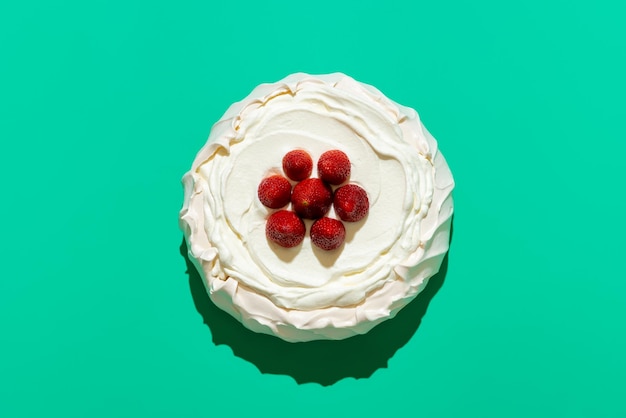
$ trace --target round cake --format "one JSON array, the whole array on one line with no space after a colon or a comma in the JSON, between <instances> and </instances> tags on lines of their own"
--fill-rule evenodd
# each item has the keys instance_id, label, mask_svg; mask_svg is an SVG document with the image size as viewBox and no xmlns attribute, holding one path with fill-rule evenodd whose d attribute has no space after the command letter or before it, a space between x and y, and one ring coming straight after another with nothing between
<instances>
[{"instance_id":1,"label":"round cake","mask_svg":"<svg viewBox=\"0 0 626 418\"><path fill-rule=\"evenodd\" d=\"M382 321L392 318L425 287L429 278L437 273L448 249L453 205L451 193L454 186L452 175L434 139L425 128L414 110L395 103L371 86L360 83L343 74L313 75L298 73L272 84L261 84L243 100L232 105L212 129L207 142L197 155L189 172L184 175L184 203L180 215L180 224L189 247L189 257L200 273L212 301L253 331L274 335L291 342L325 339L342 339L366 332ZM331 197L332 205L325 200L323 211L312 215L303 211L299 195L314 186ZM293 151L310 156L309 173L294 175L284 162ZM343 174L332 183L322 166L328 155L342 157L331 161L345 164ZM358 216L346 217L342 197L354 193L364 205ZM296 239L281 242L280 227L294 224Z\"/></svg>"}]
</instances>

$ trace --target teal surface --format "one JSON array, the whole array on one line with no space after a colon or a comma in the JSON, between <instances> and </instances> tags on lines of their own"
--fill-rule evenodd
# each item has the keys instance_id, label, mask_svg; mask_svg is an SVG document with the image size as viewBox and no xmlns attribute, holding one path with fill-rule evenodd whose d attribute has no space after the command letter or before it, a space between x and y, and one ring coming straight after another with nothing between
<instances>
[{"instance_id":1,"label":"teal surface","mask_svg":"<svg viewBox=\"0 0 626 418\"><path fill-rule=\"evenodd\" d=\"M624 164L626 153L626 38L624 1L500 1L292 2L145 2L133 1L3 2L0 6L0 170L3 198L0 207L0 417L381 417L626 417L626 306ZM439 144L456 177L454 235L446 273L408 313L368 338L334 346L287 347L271 340L249 336L205 302L181 254L177 215L183 198L180 180L215 122L231 103L245 97L258 83L275 81L295 71L318 73L341 71L373 85L398 102L416 108Z\"/></svg>"}]
</instances>

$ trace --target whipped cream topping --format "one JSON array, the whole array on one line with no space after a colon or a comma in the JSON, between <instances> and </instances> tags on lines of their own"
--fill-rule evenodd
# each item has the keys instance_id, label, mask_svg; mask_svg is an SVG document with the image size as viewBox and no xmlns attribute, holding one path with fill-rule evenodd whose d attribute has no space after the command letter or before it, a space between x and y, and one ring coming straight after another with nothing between
<instances>
[{"instance_id":1,"label":"whipped cream topping","mask_svg":"<svg viewBox=\"0 0 626 418\"><path fill-rule=\"evenodd\" d=\"M181 215L181 226L189 243L190 255L203 274L209 293L216 304L232 314L253 330L277 335L289 341L299 341L322 338L342 338L366 331L379 322L390 317L413 298L437 270L448 247L449 226L452 209L451 191L454 185L451 174L432 137L423 127L415 111L396 104L377 91L342 74L319 76L295 74L277 83L258 86L248 98L232 106L212 130L207 143L197 156L190 172L184 176L185 202ZM327 252L313 246L308 234L312 221L305 220L308 232L301 246L286 249L272 243L265 238L266 219L274 211L260 204L256 193L259 182L268 175L281 172L282 156L296 148L310 152L314 162L327 150L340 149L348 155L352 164L351 182L367 190L371 210L364 220L346 224L346 242L339 250Z\"/></svg>"}]
</instances>

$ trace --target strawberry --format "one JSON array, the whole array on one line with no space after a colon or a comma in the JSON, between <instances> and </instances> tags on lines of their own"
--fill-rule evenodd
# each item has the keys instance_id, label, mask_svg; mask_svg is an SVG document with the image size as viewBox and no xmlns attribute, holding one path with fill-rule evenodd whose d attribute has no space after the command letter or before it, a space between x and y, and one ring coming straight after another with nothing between
<instances>
[{"instance_id":1,"label":"strawberry","mask_svg":"<svg viewBox=\"0 0 626 418\"><path fill-rule=\"evenodd\" d=\"M273 242L283 247L288 248L294 247L300 244L304 238L306 229L303 222L294 212L286 210L280 210L269 216L266 225L266 237Z\"/></svg>"},{"instance_id":2,"label":"strawberry","mask_svg":"<svg viewBox=\"0 0 626 418\"><path fill-rule=\"evenodd\" d=\"M368 214L369 208L369 202L366 191L359 186L354 184L349 184L336 189L333 204L335 212L340 219L350 222L355 222L361 220Z\"/></svg>"},{"instance_id":3,"label":"strawberry","mask_svg":"<svg viewBox=\"0 0 626 418\"><path fill-rule=\"evenodd\" d=\"M330 208L333 200L332 189L328 185L318 178L309 178L297 184L294 188L291 199L293 209L301 218L314 219L320 218L326 214Z\"/></svg>"},{"instance_id":4,"label":"strawberry","mask_svg":"<svg viewBox=\"0 0 626 418\"><path fill-rule=\"evenodd\" d=\"M282 162L283 170L288 178L294 181L300 181L306 179L311 175L313 163L311 156L306 151L297 149L289 152L284 156Z\"/></svg>"},{"instance_id":5,"label":"strawberry","mask_svg":"<svg viewBox=\"0 0 626 418\"><path fill-rule=\"evenodd\" d=\"M331 150L323 153L320 157L317 164L318 174L321 179L326 182L333 185L338 185L345 182L349 178L351 171L351 164L347 155L343 152L339 150Z\"/></svg>"},{"instance_id":6,"label":"strawberry","mask_svg":"<svg viewBox=\"0 0 626 418\"><path fill-rule=\"evenodd\" d=\"M272 176L264 178L258 186L258 197L262 204L269 208L275 209L283 207L289 203L291 196L291 183L284 177L280 175L272 175Z\"/></svg>"},{"instance_id":7,"label":"strawberry","mask_svg":"<svg viewBox=\"0 0 626 418\"><path fill-rule=\"evenodd\" d=\"M346 233L344 225L341 221L328 217L324 217L315 221L311 227L310 234L312 243L321 249L329 251L334 250L341 246L344 242Z\"/></svg>"}]
</instances>

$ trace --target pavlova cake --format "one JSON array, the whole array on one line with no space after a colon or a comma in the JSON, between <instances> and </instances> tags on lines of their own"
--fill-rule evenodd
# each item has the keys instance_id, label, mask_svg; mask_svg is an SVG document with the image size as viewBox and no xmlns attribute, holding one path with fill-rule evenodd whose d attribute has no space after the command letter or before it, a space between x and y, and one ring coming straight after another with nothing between
<instances>
[{"instance_id":1,"label":"pavlova cake","mask_svg":"<svg viewBox=\"0 0 626 418\"><path fill-rule=\"evenodd\" d=\"M435 140L421 123L417 113L386 98L382 93L343 74L313 75L298 73L272 84L259 85L246 99L232 105L212 129L207 142L184 177L184 203L179 218L189 249L189 257L199 271L212 301L253 331L274 335L291 342L325 339L342 339L367 332L377 324L392 317L425 287L429 278L437 272L448 249L453 205L451 194L455 182Z\"/></svg>"}]
</instances>

